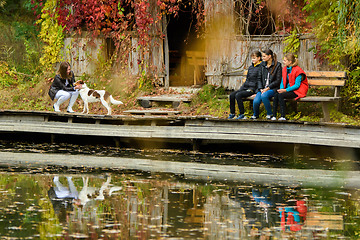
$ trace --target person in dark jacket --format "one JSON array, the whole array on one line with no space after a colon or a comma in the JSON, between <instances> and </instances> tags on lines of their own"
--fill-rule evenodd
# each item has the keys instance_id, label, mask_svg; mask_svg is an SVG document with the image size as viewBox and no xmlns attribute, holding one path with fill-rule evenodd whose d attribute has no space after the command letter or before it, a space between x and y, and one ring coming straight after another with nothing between
<instances>
[{"instance_id":1,"label":"person in dark jacket","mask_svg":"<svg viewBox=\"0 0 360 240\"><path fill-rule=\"evenodd\" d=\"M281 73L282 69L281 63L277 61L275 53L270 49L266 49L262 54L262 59L264 61L260 64L260 68L258 78L258 86L256 91L256 95L253 102L253 107L254 113L251 119L255 119L259 118L259 109L261 102L263 102L267 113L266 119L271 119L273 114L272 112L272 108L270 103L270 99L275 95L275 91L279 88L281 80Z\"/></svg>"},{"instance_id":2,"label":"person in dark jacket","mask_svg":"<svg viewBox=\"0 0 360 240\"><path fill-rule=\"evenodd\" d=\"M280 89L277 90L274 97L273 106L274 115L270 120L276 120L278 104L280 105L280 111L281 117L277 120L286 120L285 116L286 112L286 108L285 99L293 99L298 100L298 99L306 96L308 89L308 83L307 78L305 73L298 65L298 61L292 53L288 53L284 58L283 62L285 66L282 71L282 80L280 85Z\"/></svg>"},{"instance_id":3,"label":"person in dark jacket","mask_svg":"<svg viewBox=\"0 0 360 240\"><path fill-rule=\"evenodd\" d=\"M230 113L228 119L233 119L235 116L235 99L237 102L239 110L239 114L237 118L235 119L246 119L246 115L245 117L244 112L243 98L245 98L254 95L257 88L257 79L261 61L261 53L258 51L256 51L251 54L252 62L252 64L248 69L246 80L239 90L234 92L230 94L229 98L230 102Z\"/></svg>"},{"instance_id":4,"label":"person in dark jacket","mask_svg":"<svg viewBox=\"0 0 360 240\"><path fill-rule=\"evenodd\" d=\"M74 113L72 108L79 94L78 90L82 86L74 86L75 80L74 74L71 70L70 64L67 62L61 62L58 72L54 79L49 91L49 95L52 100L57 99L57 102L53 106L55 112L60 112L60 105L64 102L70 98L70 100L67 108L67 112Z\"/></svg>"}]
</instances>

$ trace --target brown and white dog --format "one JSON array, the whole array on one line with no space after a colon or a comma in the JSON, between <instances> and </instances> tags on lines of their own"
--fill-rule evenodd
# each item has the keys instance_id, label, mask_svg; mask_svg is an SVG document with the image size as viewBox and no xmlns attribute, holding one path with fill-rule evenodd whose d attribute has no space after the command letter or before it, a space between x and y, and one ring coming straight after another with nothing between
<instances>
[{"instance_id":1,"label":"brown and white dog","mask_svg":"<svg viewBox=\"0 0 360 240\"><path fill-rule=\"evenodd\" d=\"M110 103L116 105L120 104L124 104L120 101L115 100L109 92L105 90L93 90L87 87L84 81L80 80L75 83L75 85L79 85L82 87L79 91L81 97L84 102L84 108L82 113L84 113L88 114L89 110L88 103L91 102L101 102L103 106L107 109L108 112L107 115L111 115L111 110Z\"/></svg>"}]
</instances>

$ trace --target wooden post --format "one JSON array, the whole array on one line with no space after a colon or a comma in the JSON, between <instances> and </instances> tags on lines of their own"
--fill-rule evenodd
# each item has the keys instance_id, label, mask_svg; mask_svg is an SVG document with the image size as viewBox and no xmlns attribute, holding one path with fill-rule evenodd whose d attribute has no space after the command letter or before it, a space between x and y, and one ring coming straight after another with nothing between
<instances>
[{"instance_id":1,"label":"wooden post","mask_svg":"<svg viewBox=\"0 0 360 240\"><path fill-rule=\"evenodd\" d=\"M163 196L164 201L163 222L163 233L166 234L168 225L167 222L168 224L168 202L169 204L168 195L168 186L165 185L163 190L164 192L164 198Z\"/></svg>"},{"instance_id":2,"label":"wooden post","mask_svg":"<svg viewBox=\"0 0 360 240\"><path fill-rule=\"evenodd\" d=\"M164 43L164 49L165 71L165 89L168 90L169 88L169 48L168 41L167 30L167 26L166 15L163 15L162 21L163 25L163 31L165 36Z\"/></svg>"},{"instance_id":3,"label":"wooden post","mask_svg":"<svg viewBox=\"0 0 360 240\"><path fill-rule=\"evenodd\" d=\"M202 139L192 139L193 151L199 151L200 150L201 140Z\"/></svg>"},{"instance_id":4,"label":"wooden post","mask_svg":"<svg viewBox=\"0 0 360 240\"><path fill-rule=\"evenodd\" d=\"M199 66L197 60L196 52L194 51L192 52L192 56L194 67L194 86L196 86L200 79L200 73Z\"/></svg>"},{"instance_id":5,"label":"wooden post","mask_svg":"<svg viewBox=\"0 0 360 240\"><path fill-rule=\"evenodd\" d=\"M51 144L54 144L55 142L55 134L50 134L50 140Z\"/></svg>"},{"instance_id":6,"label":"wooden post","mask_svg":"<svg viewBox=\"0 0 360 240\"><path fill-rule=\"evenodd\" d=\"M341 88L338 86L335 87L334 97L340 97L340 94ZM340 111L341 109L341 100L337 100L336 103L337 111Z\"/></svg>"},{"instance_id":7,"label":"wooden post","mask_svg":"<svg viewBox=\"0 0 360 240\"><path fill-rule=\"evenodd\" d=\"M116 148L120 148L120 142L119 138L114 137L113 139L115 143Z\"/></svg>"},{"instance_id":8,"label":"wooden post","mask_svg":"<svg viewBox=\"0 0 360 240\"><path fill-rule=\"evenodd\" d=\"M294 143L294 156L293 154L294 160L294 164L298 158L300 150L300 144Z\"/></svg>"}]
</instances>

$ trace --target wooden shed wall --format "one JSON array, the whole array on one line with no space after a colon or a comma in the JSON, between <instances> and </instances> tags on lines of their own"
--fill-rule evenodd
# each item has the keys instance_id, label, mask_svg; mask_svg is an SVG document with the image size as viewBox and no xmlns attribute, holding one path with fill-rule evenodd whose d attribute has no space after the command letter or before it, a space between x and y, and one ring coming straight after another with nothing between
<instances>
[{"instance_id":1,"label":"wooden shed wall","mask_svg":"<svg viewBox=\"0 0 360 240\"><path fill-rule=\"evenodd\" d=\"M158 84L164 84L164 71L165 67L164 60L164 42L161 35L162 31L162 21L157 21L156 23L151 25L150 34L150 41L149 48L145 51L139 47L137 33L135 30L132 34L131 41L126 48L132 50L129 52L124 50L124 53L128 54L128 64L125 70L129 77L135 77L141 75L144 70L146 74L150 74L157 77L159 81ZM102 37L94 38L96 39L84 37L87 33L82 33L81 37L69 37L64 39L63 55L65 61L69 61L76 76L80 76L85 73L90 74L94 73L99 64L99 56L103 60L101 61L108 60L109 56L106 50L112 47L106 45L111 42ZM156 3L151 1L150 9L153 19L156 19L156 15L159 8ZM114 68L119 69L123 69L122 63L114 64ZM88 43L92 40L92 44Z\"/></svg>"},{"instance_id":2,"label":"wooden shed wall","mask_svg":"<svg viewBox=\"0 0 360 240\"><path fill-rule=\"evenodd\" d=\"M99 58L106 59L106 48L102 47L106 45L105 38L100 38L92 39L94 38L85 37L79 36L81 37L68 37L64 39L64 46L62 51L65 61L69 61L76 76L80 76L85 73L90 74L94 72L98 64Z\"/></svg>"},{"instance_id":3,"label":"wooden shed wall","mask_svg":"<svg viewBox=\"0 0 360 240\"><path fill-rule=\"evenodd\" d=\"M283 53L285 45L283 42L285 36L253 36L249 37L243 36L237 36L230 40L228 39L207 39L206 51L207 61L206 71L207 81L210 84L224 86L226 89L233 90L239 89L244 80L243 71L249 67L251 63L250 53L256 50L262 50L269 48L275 53L277 54L277 60L282 63L284 53ZM298 55L299 65L306 71L334 70L326 63L320 64L319 60L315 59L314 53L310 49L315 45L315 38L310 35L306 35L300 38L300 46Z\"/></svg>"}]
</instances>

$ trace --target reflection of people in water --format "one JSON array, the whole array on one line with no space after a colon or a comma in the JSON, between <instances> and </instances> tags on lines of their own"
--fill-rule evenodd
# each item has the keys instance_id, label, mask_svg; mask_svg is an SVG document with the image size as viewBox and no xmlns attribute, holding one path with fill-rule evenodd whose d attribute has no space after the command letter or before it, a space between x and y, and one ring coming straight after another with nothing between
<instances>
[{"instance_id":1,"label":"reflection of people in water","mask_svg":"<svg viewBox=\"0 0 360 240\"><path fill-rule=\"evenodd\" d=\"M48 192L49 197L53 206L55 214L57 214L61 223L65 222L67 213L68 212L73 210L73 200L78 198L78 192L70 176L66 177L68 182L69 187L65 187L59 180L59 176L55 176L53 180L55 186L51 187Z\"/></svg>"},{"instance_id":2,"label":"reflection of people in water","mask_svg":"<svg viewBox=\"0 0 360 240\"><path fill-rule=\"evenodd\" d=\"M307 210L306 204L304 200L297 200L296 202L296 206L291 206L279 207L279 210L281 222L281 226L283 231L287 231L288 230L293 231L297 231L301 230L305 220L306 220Z\"/></svg>"},{"instance_id":3,"label":"reflection of people in water","mask_svg":"<svg viewBox=\"0 0 360 240\"><path fill-rule=\"evenodd\" d=\"M249 234L253 236L258 235L266 235L266 232L273 227L277 226L280 222L279 214L276 210L276 205L284 202L284 195L282 189L268 188L261 189L259 188L252 188L250 194L250 188L248 192L249 193L243 192L247 190L238 188L234 188L232 194L230 194L230 198L232 198L236 201L240 203L240 206L244 209L246 218L246 225Z\"/></svg>"}]
</instances>

